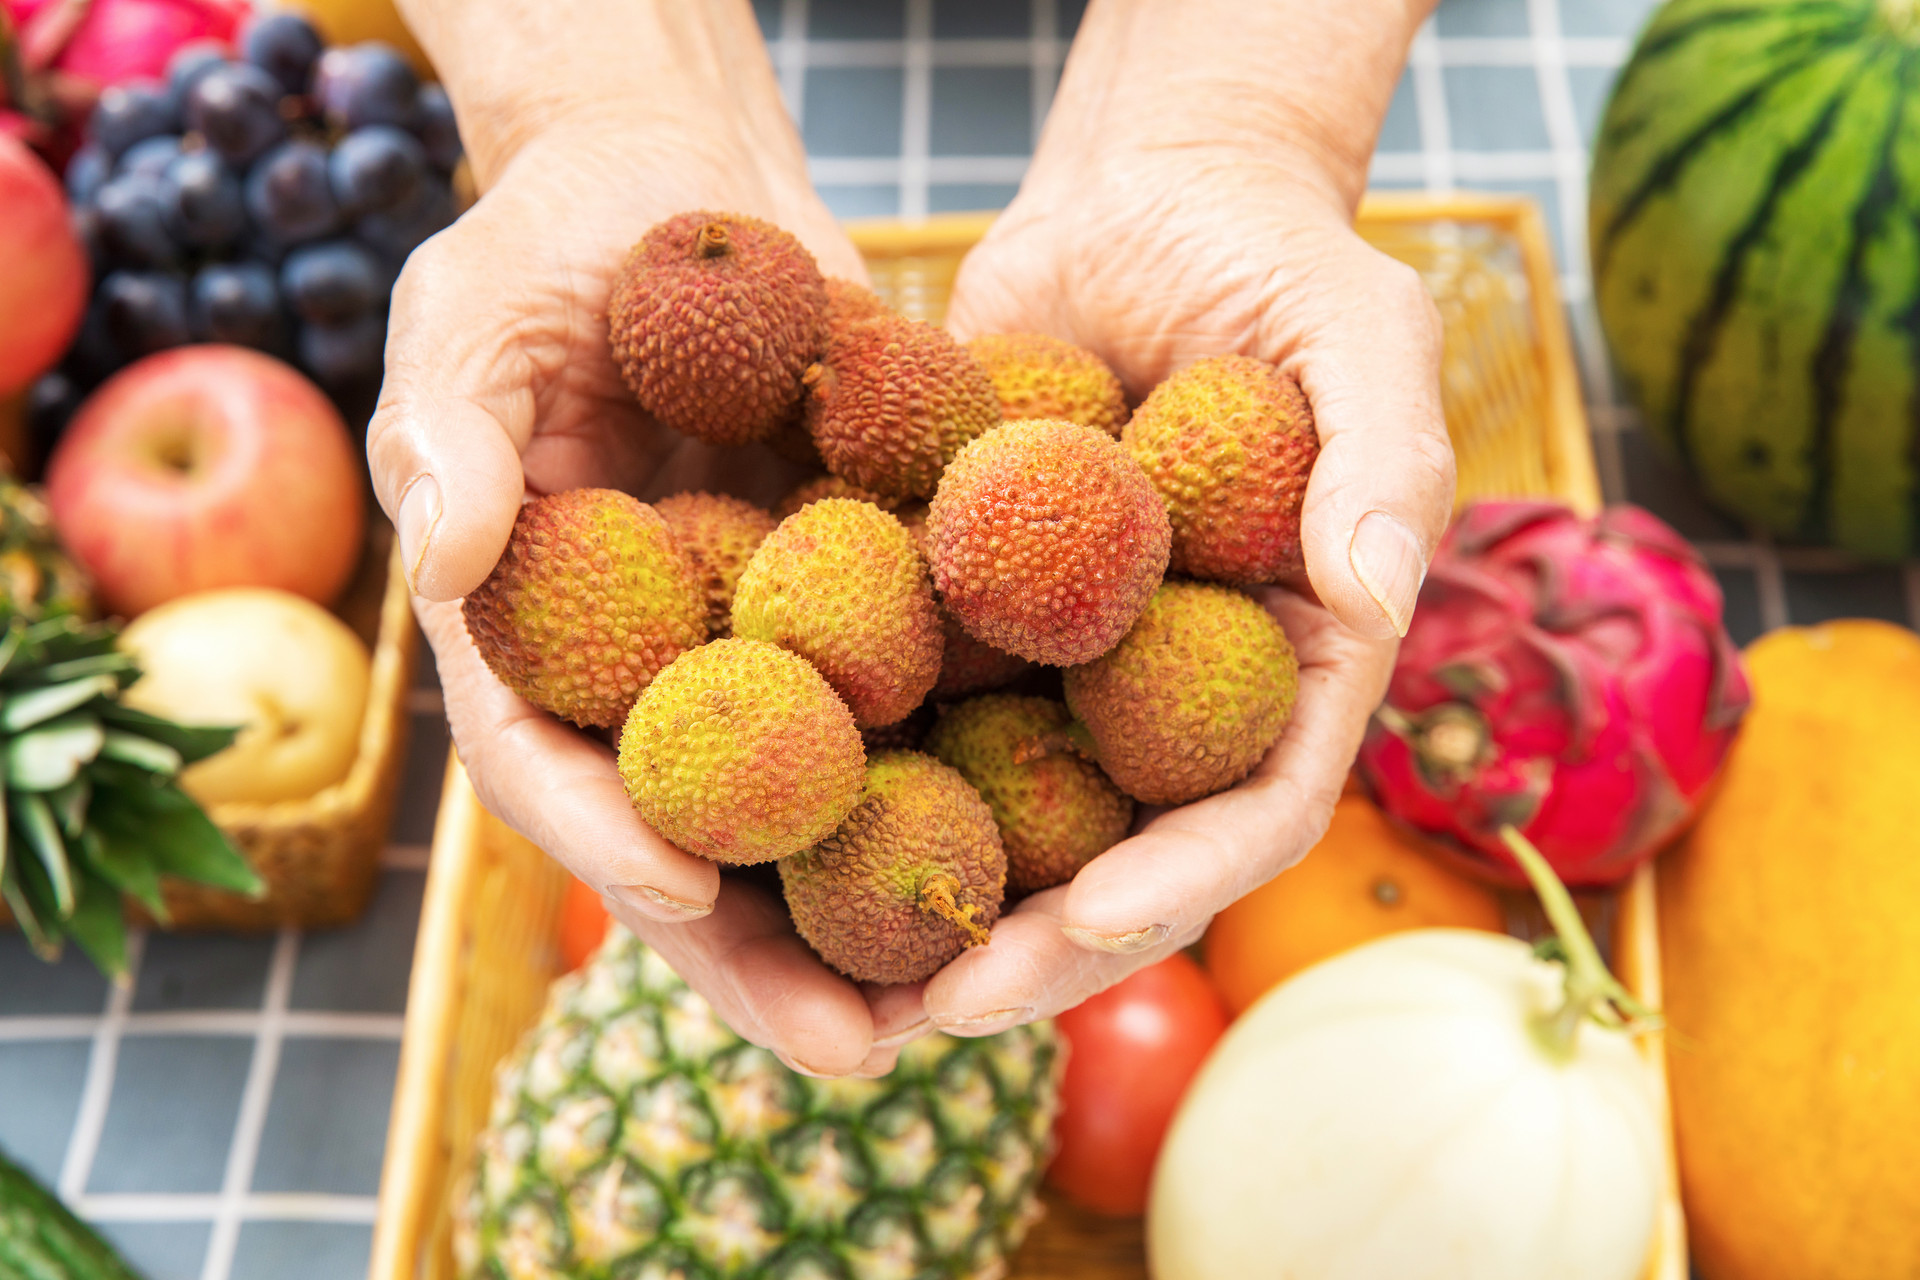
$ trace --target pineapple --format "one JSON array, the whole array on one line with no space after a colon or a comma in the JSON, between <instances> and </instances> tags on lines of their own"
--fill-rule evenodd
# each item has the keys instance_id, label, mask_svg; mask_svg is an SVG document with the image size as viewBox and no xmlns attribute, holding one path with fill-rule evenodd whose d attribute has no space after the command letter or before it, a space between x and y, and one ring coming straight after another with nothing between
<instances>
[{"instance_id":1,"label":"pineapple","mask_svg":"<svg viewBox=\"0 0 1920 1280\"><path fill-rule=\"evenodd\" d=\"M491 1118L454 1207L454 1242L461 1276L474 1280L971 1280L998 1277L1039 1211L1034 1192L1049 1151L1063 1051L1050 1023L972 1041L935 1036L908 1047L887 1079L820 1081L798 1075L730 1031L657 955L615 927L592 964L555 984L544 1017L500 1068Z\"/></svg>"},{"instance_id":2,"label":"pineapple","mask_svg":"<svg viewBox=\"0 0 1920 1280\"><path fill-rule=\"evenodd\" d=\"M0 615L18 616L30 621L62 614L89 616L92 610L89 579L58 543L47 508L39 492L0 473Z\"/></svg>"}]
</instances>

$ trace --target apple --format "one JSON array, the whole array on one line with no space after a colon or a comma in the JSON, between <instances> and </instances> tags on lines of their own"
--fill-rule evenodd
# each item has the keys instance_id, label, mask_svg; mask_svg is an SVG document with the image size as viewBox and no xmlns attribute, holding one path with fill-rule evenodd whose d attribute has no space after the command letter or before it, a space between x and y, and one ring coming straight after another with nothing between
<instances>
[{"instance_id":1,"label":"apple","mask_svg":"<svg viewBox=\"0 0 1920 1280\"><path fill-rule=\"evenodd\" d=\"M72 227L64 194L57 178L20 139L0 134L0 359L0 400L22 391L62 357L80 324L90 288L90 271L85 251Z\"/></svg>"},{"instance_id":2,"label":"apple","mask_svg":"<svg viewBox=\"0 0 1920 1280\"><path fill-rule=\"evenodd\" d=\"M126 705L187 724L243 726L233 745L184 771L181 784L200 803L298 801L344 779L355 758L370 676L370 658L363 642L334 615L303 597L272 589L233 588L186 595L141 615L121 634L121 647L135 658L143 673L124 695Z\"/></svg>"},{"instance_id":3,"label":"apple","mask_svg":"<svg viewBox=\"0 0 1920 1280\"><path fill-rule=\"evenodd\" d=\"M360 555L366 517L360 452L336 409L321 391L290 366L258 352L229 345L181 347L144 358L117 373L84 402L50 457L46 477L47 498L57 533L95 582L105 608L129 616L192 592L227 586L263 586L287 590L326 605L343 589Z\"/></svg>"}]
</instances>

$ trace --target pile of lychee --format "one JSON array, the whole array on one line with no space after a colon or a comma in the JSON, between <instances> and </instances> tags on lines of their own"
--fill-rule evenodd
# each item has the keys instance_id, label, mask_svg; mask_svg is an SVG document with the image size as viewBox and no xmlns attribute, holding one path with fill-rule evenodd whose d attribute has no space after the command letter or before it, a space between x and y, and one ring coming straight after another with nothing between
<instances>
[{"instance_id":1,"label":"pile of lychee","mask_svg":"<svg viewBox=\"0 0 1920 1280\"><path fill-rule=\"evenodd\" d=\"M794 925L826 962L858 981L916 982L987 937L1006 897L1059 886L1130 830L1136 803L1179 806L1245 779L1279 738L1293 709L1298 664L1283 628L1241 588L1301 571L1300 508L1318 442L1309 405L1294 378L1252 358L1205 359L1164 380L1131 414L1120 380L1095 354L1044 335L995 335L962 345L940 328L899 315L863 286L826 278L794 236L750 216L689 211L653 227L628 256L608 308L612 354L643 409L665 427L723 446L763 442L821 466L772 513L724 493L681 493L650 506L614 489L574 489L527 502L492 576L464 601L468 629L491 669L516 694L583 727L619 728L619 770L641 818L680 848L728 865L776 861Z\"/></svg>"}]
</instances>

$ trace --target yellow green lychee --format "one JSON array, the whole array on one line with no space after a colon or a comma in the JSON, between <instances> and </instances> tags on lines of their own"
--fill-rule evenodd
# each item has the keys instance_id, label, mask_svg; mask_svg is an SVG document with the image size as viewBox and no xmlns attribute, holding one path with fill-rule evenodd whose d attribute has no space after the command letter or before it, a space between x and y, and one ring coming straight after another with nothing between
<instances>
[{"instance_id":1,"label":"yellow green lychee","mask_svg":"<svg viewBox=\"0 0 1920 1280\"><path fill-rule=\"evenodd\" d=\"M858 802L865 785L865 751L846 705L804 659L774 645L734 638L715 641L683 655L661 672L635 704L620 737L618 767L628 794L644 821L683 850L726 864L751 864L786 857L830 835Z\"/></svg>"},{"instance_id":2,"label":"yellow green lychee","mask_svg":"<svg viewBox=\"0 0 1920 1280\"><path fill-rule=\"evenodd\" d=\"M1129 415L1123 384L1113 370L1093 352L1049 335L1034 333L985 334L966 343L968 350L990 375L1006 421L1049 419L1069 421L1119 437Z\"/></svg>"},{"instance_id":3,"label":"yellow green lychee","mask_svg":"<svg viewBox=\"0 0 1920 1280\"><path fill-rule=\"evenodd\" d=\"M506 549L486 580L465 598L463 611L468 631L488 667L513 693L581 726L614 727L622 723L635 700L662 668L706 638L706 608L692 565L659 512L624 493L607 489L575 489L535 499L521 507Z\"/></svg>"},{"instance_id":4,"label":"yellow green lychee","mask_svg":"<svg viewBox=\"0 0 1920 1280\"><path fill-rule=\"evenodd\" d=\"M685 492L661 500L654 505L676 537L691 562L703 591L707 612L706 619L708 635L717 639L730 634L730 613L735 587L753 553L778 523L768 511L740 498L703 492Z\"/></svg>"}]
</instances>

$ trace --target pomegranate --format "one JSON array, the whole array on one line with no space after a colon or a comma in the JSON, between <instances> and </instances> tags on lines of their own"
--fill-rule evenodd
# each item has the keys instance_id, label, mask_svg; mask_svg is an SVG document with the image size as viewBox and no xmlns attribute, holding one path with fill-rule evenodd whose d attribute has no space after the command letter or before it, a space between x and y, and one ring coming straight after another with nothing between
<instances>
[{"instance_id":1,"label":"pomegranate","mask_svg":"<svg viewBox=\"0 0 1920 1280\"><path fill-rule=\"evenodd\" d=\"M1480 876L1520 887L1527 883L1498 834L1503 823L1518 827L1569 885L1602 886L1620 881L1680 832L1720 765L1751 698L1741 660L1722 623L1722 593L1702 560L1677 532L1643 509L1622 504L1588 520L1556 503L1490 500L1460 514L1435 556L1384 703L1374 718L1358 758L1362 779L1387 814L1429 836Z\"/></svg>"}]
</instances>

